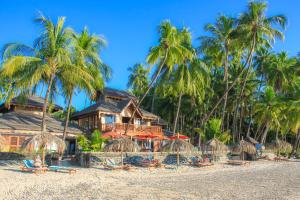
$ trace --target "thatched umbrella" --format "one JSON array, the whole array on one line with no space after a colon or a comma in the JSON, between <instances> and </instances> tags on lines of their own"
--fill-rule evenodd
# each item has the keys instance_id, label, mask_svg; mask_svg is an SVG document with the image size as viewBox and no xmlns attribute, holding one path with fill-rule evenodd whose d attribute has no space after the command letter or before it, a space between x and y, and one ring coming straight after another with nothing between
<instances>
[{"instance_id":1,"label":"thatched umbrella","mask_svg":"<svg viewBox=\"0 0 300 200\"><path fill-rule=\"evenodd\" d=\"M179 152L191 152L193 150L194 146L188 142L184 140L180 139L176 138L178 139L168 141L167 143L160 148L160 151L165 152L177 152L177 165L179 165Z\"/></svg>"},{"instance_id":2,"label":"thatched umbrella","mask_svg":"<svg viewBox=\"0 0 300 200\"><path fill-rule=\"evenodd\" d=\"M271 143L271 148L278 153L276 154L279 155L281 151L286 152L288 152L292 150L292 146L291 144L287 142L282 140L276 139L277 140L273 140Z\"/></svg>"},{"instance_id":3,"label":"thatched umbrella","mask_svg":"<svg viewBox=\"0 0 300 200\"><path fill-rule=\"evenodd\" d=\"M34 136L28 140L24 142L23 147L28 150L31 151L35 149L37 147L42 150L42 162L43 166L45 163L45 151L50 148L51 148L51 146L55 144L57 146L57 150L60 154L63 153L64 150L66 145L62 139L50 133L42 133Z\"/></svg>"},{"instance_id":4,"label":"thatched umbrella","mask_svg":"<svg viewBox=\"0 0 300 200\"><path fill-rule=\"evenodd\" d=\"M104 148L104 151L107 152L121 152L121 162L123 166L123 152L135 152L139 150L139 146L133 141L127 138L123 137L120 137L122 138L119 138L109 141Z\"/></svg>"},{"instance_id":5,"label":"thatched umbrella","mask_svg":"<svg viewBox=\"0 0 300 200\"><path fill-rule=\"evenodd\" d=\"M216 138L212 138L214 139L209 140L206 144L212 152L213 157L214 159L215 155L217 155L226 154L228 150L228 147L223 143L217 139Z\"/></svg>"},{"instance_id":6,"label":"thatched umbrella","mask_svg":"<svg viewBox=\"0 0 300 200\"><path fill-rule=\"evenodd\" d=\"M6 148L7 144L7 143L4 137L0 135L0 151L1 151Z\"/></svg>"},{"instance_id":7,"label":"thatched umbrella","mask_svg":"<svg viewBox=\"0 0 300 200\"><path fill-rule=\"evenodd\" d=\"M255 146L251 143L244 140L241 140L239 145L239 149L242 155L243 155L243 160L244 158L244 153L246 153L250 155L254 155L256 154L256 150Z\"/></svg>"}]
</instances>

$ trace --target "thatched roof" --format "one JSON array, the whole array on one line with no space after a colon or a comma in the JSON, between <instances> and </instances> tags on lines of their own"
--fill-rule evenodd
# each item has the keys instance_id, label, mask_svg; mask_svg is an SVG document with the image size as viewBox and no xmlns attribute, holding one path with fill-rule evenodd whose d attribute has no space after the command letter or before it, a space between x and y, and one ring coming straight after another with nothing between
<instances>
[{"instance_id":1,"label":"thatched roof","mask_svg":"<svg viewBox=\"0 0 300 200\"><path fill-rule=\"evenodd\" d=\"M122 152L120 151L127 152L135 152L139 150L139 146L133 141L127 138L121 137L123 138L119 138L109 141L104 148L104 151L107 152Z\"/></svg>"},{"instance_id":2,"label":"thatched roof","mask_svg":"<svg viewBox=\"0 0 300 200\"><path fill-rule=\"evenodd\" d=\"M34 150L36 147L41 148L49 149L54 145L56 145L57 149L58 152L61 153L63 152L65 148L65 144L63 141L63 140L56 136L51 134L52 133L42 133L34 136L28 140L26 140L23 144L23 148L30 151Z\"/></svg>"},{"instance_id":3,"label":"thatched roof","mask_svg":"<svg viewBox=\"0 0 300 200\"><path fill-rule=\"evenodd\" d=\"M292 149L292 145L289 143L285 141L277 139L278 140L273 140L271 143L271 148L276 151L291 151Z\"/></svg>"},{"instance_id":4,"label":"thatched roof","mask_svg":"<svg viewBox=\"0 0 300 200\"><path fill-rule=\"evenodd\" d=\"M0 135L0 151L6 148L7 144L6 140L5 139L5 138Z\"/></svg>"},{"instance_id":5,"label":"thatched roof","mask_svg":"<svg viewBox=\"0 0 300 200\"><path fill-rule=\"evenodd\" d=\"M256 149L254 145L249 142L245 141L246 140L241 140L240 143L239 148L240 146L240 152L244 152L252 155L256 154Z\"/></svg>"},{"instance_id":6,"label":"thatched roof","mask_svg":"<svg viewBox=\"0 0 300 200\"><path fill-rule=\"evenodd\" d=\"M176 152L178 148L180 152L191 152L193 150L194 146L188 142L184 140L178 139L174 140L171 140L167 141L167 143L163 146L160 148L161 153L162 152Z\"/></svg>"},{"instance_id":7,"label":"thatched roof","mask_svg":"<svg viewBox=\"0 0 300 200\"><path fill-rule=\"evenodd\" d=\"M214 138L210 140L205 144L209 147L208 151L209 150L213 151L217 153L222 153L226 154L228 150L228 147L220 141L218 139Z\"/></svg>"}]
</instances>

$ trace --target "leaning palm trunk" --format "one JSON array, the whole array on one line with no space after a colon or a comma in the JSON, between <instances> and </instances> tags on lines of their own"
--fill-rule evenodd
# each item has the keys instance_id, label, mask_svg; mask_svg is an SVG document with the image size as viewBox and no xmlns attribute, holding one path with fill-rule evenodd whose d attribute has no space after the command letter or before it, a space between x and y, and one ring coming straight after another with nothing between
<instances>
[{"instance_id":1,"label":"leaning palm trunk","mask_svg":"<svg viewBox=\"0 0 300 200\"><path fill-rule=\"evenodd\" d=\"M300 139L300 129L298 129L298 131L296 135L295 142L294 142L292 150L289 156L289 158L296 153L299 145Z\"/></svg>"},{"instance_id":2,"label":"leaning palm trunk","mask_svg":"<svg viewBox=\"0 0 300 200\"><path fill-rule=\"evenodd\" d=\"M266 140L267 135L269 130L269 126L267 123L266 126L260 141L260 143L264 144Z\"/></svg>"},{"instance_id":3,"label":"leaning palm trunk","mask_svg":"<svg viewBox=\"0 0 300 200\"><path fill-rule=\"evenodd\" d=\"M53 81L53 80L55 76L54 74L51 74L50 81L49 79L48 86L45 99L44 101L43 110L42 122L41 127L41 132L44 133L46 132L46 117L48 104L49 98L50 93Z\"/></svg>"},{"instance_id":4,"label":"leaning palm trunk","mask_svg":"<svg viewBox=\"0 0 300 200\"><path fill-rule=\"evenodd\" d=\"M256 44L256 41L254 40L253 39L251 49L249 54L243 67L243 68L236 78L226 91L225 91L223 95L217 102L210 112L204 117L202 121L200 129L202 127L214 112L215 110L225 97L228 93L237 83L240 78L247 68L246 69L247 65L249 69L250 66L248 66L252 57Z\"/></svg>"},{"instance_id":5,"label":"leaning palm trunk","mask_svg":"<svg viewBox=\"0 0 300 200\"><path fill-rule=\"evenodd\" d=\"M132 121L134 117L135 114L139 108L141 104L149 92L153 85L156 81L161 72L162 69L167 59L168 55L168 51L166 51L166 54L163 61L160 64L157 72L152 80L148 86L146 91L142 97L139 101L136 107L133 112L131 117L127 125L125 130L125 134L127 133L129 126L129 125Z\"/></svg>"},{"instance_id":6,"label":"leaning palm trunk","mask_svg":"<svg viewBox=\"0 0 300 200\"><path fill-rule=\"evenodd\" d=\"M67 137L67 132L69 121L71 109L73 94L73 89L72 92L69 97L68 107L67 109L67 113L65 125L63 135L63 140L65 143L66 135Z\"/></svg>"},{"instance_id":7,"label":"leaning palm trunk","mask_svg":"<svg viewBox=\"0 0 300 200\"><path fill-rule=\"evenodd\" d=\"M228 89L228 85L229 87L228 82L228 51L226 47L225 54L224 71L224 75L225 87L225 91L229 90ZM223 124L221 126L222 128L223 133L225 129L224 127L225 121L224 123L225 119L226 108L227 104L228 94L227 92L224 98L224 102L222 114L222 119L221 123Z\"/></svg>"},{"instance_id":8,"label":"leaning palm trunk","mask_svg":"<svg viewBox=\"0 0 300 200\"><path fill-rule=\"evenodd\" d=\"M176 129L178 118L181 105L182 93L180 93L179 98L177 109L176 115L174 123L173 131L173 135L175 135L176 131ZM179 166L179 149L177 149L177 166ZM177 134L177 139L179 139L179 131Z\"/></svg>"},{"instance_id":9,"label":"leaning palm trunk","mask_svg":"<svg viewBox=\"0 0 300 200\"><path fill-rule=\"evenodd\" d=\"M31 138L24 143L23 146L26 149L30 151L35 150L33 149L37 146L42 152L42 164L45 165L45 154L48 148L51 148L52 145L55 144L57 148L58 153L60 153L60 154L64 151L65 147L65 145L64 141L56 136L51 134L52 133L47 133L43 132L43 133L36 135Z\"/></svg>"}]
</instances>

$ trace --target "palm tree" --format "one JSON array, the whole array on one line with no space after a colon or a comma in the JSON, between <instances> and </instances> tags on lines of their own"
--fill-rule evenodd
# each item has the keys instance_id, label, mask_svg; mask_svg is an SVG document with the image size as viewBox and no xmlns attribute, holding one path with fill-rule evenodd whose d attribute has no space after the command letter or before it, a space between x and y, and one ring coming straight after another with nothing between
<instances>
[{"instance_id":1,"label":"palm tree","mask_svg":"<svg viewBox=\"0 0 300 200\"><path fill-rule=\"evenodd\" d=\"M149 70L144 67L143 64L139 64L136 64L132 67L128 68L128 70L130 73L128 80L127 87L131 89L134 95L139 99L140 99L145 92L147 88L149 82L148 79Z\"/></svg>"},{"instance_id":2,"label":"palm tree","mask_svg":"<svg viewBox=\"0 0 300 200\"><path fill-rule=\"evenodd\" d=\"M17 86L21 88L31 88L39 84L43 80L47 80L47 89L43 109L43 115L41 127L42 133L46 131L46 114L50 93L53 86L53 82L59 79L59 74L68 71L76 71L75 67L72 67L69 47L71 35L71 30L64 28L65 17L60 17L55 25L53 21L52 21L41 14L35 21L42 26L42 32L39 37L35 40L33 48L27 46L22 44L12 43L5 45L3 56L4 64L3 62L2 74L10 78L14 77L16 81Z\"/></svg>"},{"instance_id":3,"label":"palm tree","mask_svg":"<svg viewBox=\"0 0 300 200\"><path fill-rule=\"evenodd\" d=\"M225 89L224 91L228 90L228 79L229 55L234 46L234 40L232 35L236 28L235 24L236 20L234 18L228 17L222 14L217 20L216 24L208 24L205 26L205 30L210 32L213 36L208 36L200 37L201 43L201 47L202 51L209 55L214 56L216 60L221 59L220 63L222 63L224 70L224 75ZM227 98L228 94L226 93L224 98L224 102L222 116L222 131L224 131L224 120L227 102Z\"/></svg>"},{"instance_id":4,"label":"palm tree","mask_svg":"<svg viewBox=\"0 0 300 200\"><path fill-rule=\"evenodd\" d=\"M157 67L154 72L154 75L144 94L139 101L130 119L127 127L124 133L127 133L128 128L136 112L139 108L142 102L149 92L153 85L161 74L161 72L172 71L175 64L182 63L185 58L191 58L193 55L183 44L185 38L184 36L184 32L171 25L170 21L164 21L159 27L159 44L151 48L147 58L147 62L152 65L159 63Z\"/></svg>"},{"instance_id":5,"label":"palm tree","mask_svg":"<svg viewBox=\"0 0 300 200\"><path fill-rule=\"evenodd\" d=\"M289 87L295 83L295 74L297 70L296 70L295 66L297 62L298 61L294 58L289 58L287 52L281 52L279 53L271 56L270 63L266 67L265 71L264 72L266 78L266 82L275 89L276 93L285 92L282 90L286 91L288 87Z\"/></svg>"},{"instance_id":6,"label":"palm tree","mask_svg":"<svg viewBox=\"0 0 300 200\"><path fill-rule=\"evenodd\" d=\"M73 49L72 54L72 61L73 65L77 66L81 73L74 74L70 74L71 78L65 79L63 81L63 91L68 100L67 113L66 117L66 121L63 134L64 142L67 134L67 130L69 122L70 113L72 105L72 98L76 89L84 90L92 97L95 93L96 90L103 89L104 85L104 81L110 78L111 71L109 67L103 63L99 56L99 53L102 47L105 46L106 42L102 37L94 35L89 34L88 30L86 26L80 34L72 34L72 45ZM83 72L89 76L82 76L82 72ZM64 77L68 77L67 73Z\"/></svg>"},{"instance_id":7,"label":"palm tree","mask_svg":"<svg viewBox=\"0 0 300 200\"><path fill-rule=\"evenodd\" d=\"M270 47L272 42L274 42L276 38L283 40L284 38L283 33L277 28L278 26L282 29L285 29L286 20L285 16L281 15L277 15L269 17L266 16L267 3L263 2L255 1L251 1L248 5L247 11L243 13L239 18L239 24L237 30L240 35L238 37L244 40L250 45L250 53L249 66L246 71L245 77L243 79L242 84L242 88L240 94L240 98L242 97L247 79L251 71L252 67L252 57L257 47L265 46Z\"/></svg>"},{"instance_id":8,"label":"palm tree","mask_svg":"<svg viewBox=\"0 0 300 200\"><path fill-rule=\"evenodd\" d=\"M213 113L218 106L222 101L222 100L227 94L236 84L244 73L246 70L246 74L243 78L242 90L239 96L241 97L248 77L251 71L252 67L251 63L253 55L258 46L264 45L267 46L271 46L271 42L275 42L275 38L283 39L283 33L278 29L273 27L280 26L283 30L286 24L286 20L285 16L281 15L277 15L269 17L266 16L266 11L267 7L266 3L257 1L250 1L248 5L247 11L241 14L238 20L239 22L237 30L234 34L236 38L244 43L242 46L248 47L250 48L246 48L248 53L243 66L241 72L237 75L232 83L217 102L210 112L204 117L202 121L202 126L206 122Z\"/></svg>"},{"instance_id":9,"label":"palm tree","mask_svg":"<svg viewBox=\"0 0 300 200\"><path fill-rule=\"evenodd\" d=\"M279 123L279 118L281 110L281 102L278 102L278 100L274 91L271 87L267 87L259 102L258 101L254 107L255 117L257 121L257 123L262 124L266 127L261 137L260 143L265 143L268 131L272 126L277 128L280 124Z\"/></svg>"}]
</instances>

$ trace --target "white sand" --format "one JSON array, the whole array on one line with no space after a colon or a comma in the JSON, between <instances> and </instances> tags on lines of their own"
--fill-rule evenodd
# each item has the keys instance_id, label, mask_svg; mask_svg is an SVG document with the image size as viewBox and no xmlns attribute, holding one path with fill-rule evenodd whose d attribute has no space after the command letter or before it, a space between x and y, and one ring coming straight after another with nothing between
<instances>
[{"instance_id":1,"label":"white sand","mask_svg":"<svg viewBox=\"0 0 300 200\"><path fill-rule=\"evenodd\" d=\"M74 175L50 172L39 176L29 173L24 173L20 172L17 166L0 166L0 199L61 199L65 200L70 199L256 199L300 199L300 162L280 162L260 161L251 163L250 167L228 166L216 166L212 168L201 169L188 167L182 167L178 170L170 169L156 169L151 171L146 169L139 169L128 172L124 171L105 171L100 168L85 169L81 169Z\"/></svg>"}]
</instances>

